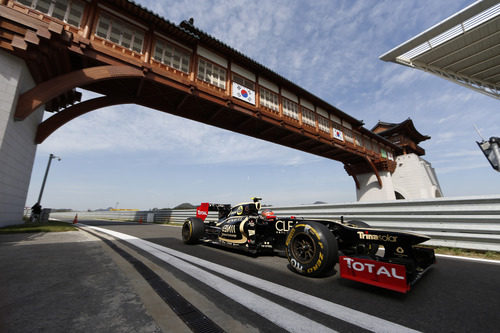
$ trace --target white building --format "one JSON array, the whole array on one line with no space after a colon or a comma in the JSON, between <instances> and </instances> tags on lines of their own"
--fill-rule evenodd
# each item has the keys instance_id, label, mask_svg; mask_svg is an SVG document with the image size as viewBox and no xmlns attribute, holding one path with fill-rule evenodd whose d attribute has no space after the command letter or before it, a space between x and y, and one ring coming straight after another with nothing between
<instances>
[{"instance_id":1,"label":"white building","mask_svg":"<svg viewBox=\"0 0 500 333\"><path fill-rule=\"evenodd\" d=\"M396 170L391 174L392 182L392 186L394 190L395 199L425 199L442 197L443 193L440 186L435 172L430 163L421 157L425 154L425 150L418 145L421 142L430 139L430 137L422 134L417 131L411 119L408 119L398 124L393 123L379 122L375 126L372 131L401 147L403 154L396 157ZM358 196L358 201L366 201L366 199Z\"/></svg>"}]
</instances>

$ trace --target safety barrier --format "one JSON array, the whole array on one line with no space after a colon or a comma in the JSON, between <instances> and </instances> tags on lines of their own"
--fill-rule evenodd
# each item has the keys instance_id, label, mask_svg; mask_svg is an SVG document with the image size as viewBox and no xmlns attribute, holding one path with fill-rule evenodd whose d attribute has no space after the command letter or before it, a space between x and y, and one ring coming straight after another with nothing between
<instances>
[{"instance_id":1,"label":"safety barrier","mask_svg":"<svg viewBox=\"0 0 500 333\"><path fill-rule=\"evenodd\" d=\"M346 220L363 220L373 227L394 230L400 230L413 231L430 236L432 239L424 244L430 245L493 251L500 251L500 195L489 196L444 198L428 200L402 200L382 202L361 202L338 204L307 205L280 207L269 207L278 216L293 216L311 219L333 219L338 220L341 216ZM186 210L170 210L125 212L89 212L51 213L52 218L72 218L78 213L80 218L111 219L136 221L140 220L161 223L182 223L188 216L195 216L195 209ZM216 219L216 213L209 213L209 219Z\"/></svg>"}]
</instances>

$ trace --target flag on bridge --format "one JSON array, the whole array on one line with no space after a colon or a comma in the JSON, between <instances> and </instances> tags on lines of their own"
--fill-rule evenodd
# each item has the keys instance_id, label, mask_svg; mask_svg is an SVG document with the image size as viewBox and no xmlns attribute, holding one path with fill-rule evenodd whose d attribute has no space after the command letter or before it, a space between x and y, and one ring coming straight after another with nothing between
<instances>
[{"instance_id":1,"label":"flag on bridge","mask_svg":"<svg viewBox=\"0 0 500 333\"><path fill-rule=\"evenodd\" d=\"M337 129L333 128L333 134L334 138L338 139L339 140L344 141L343 134L343 132Z\"/></svg>"},{"instance_id":2,"label":"flag on bridge","mask_svg":"<svg viewBox=\"0 0 500 333\"><path fill-rule=\"evenodd\" d=\"M232 86L232 96L254 105L255 105L255 93L254 91L239 84L233 81Z\"/></svg>"}]
</instances>

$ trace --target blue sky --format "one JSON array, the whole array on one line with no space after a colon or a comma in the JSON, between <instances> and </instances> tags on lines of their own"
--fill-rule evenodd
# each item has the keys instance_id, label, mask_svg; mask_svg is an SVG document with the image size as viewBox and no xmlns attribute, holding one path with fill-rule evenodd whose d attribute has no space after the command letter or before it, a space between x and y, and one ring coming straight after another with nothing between
<instances>
[{"instance_id":1,"label":"blue sky","mask_svg":"<svg viewBox=\"0 0 500 333\"><path fill-rule=\"evenodd\" d=\"M500 193L500 174L493 170L478 148L474 140L480 140L472 124L477 125L485 137L500 136L500 101L426 73L379 60L380 55L469 5L474 1L443 0L399 1L331 1L176 1L137 1L142 5L175 24L193 16L195 26L236 49L352 116L365 122L365 127L370 129L379 121L400 122L410 117L419 131L433 138L420 144L426 151L425 157L435 168L445 196L451 197ZM121 105L95 111L78 118L59 129L38 147L27 202L28 207L36 201L49 154L61 155L62 161L53 161L42 202L43 207L82 209L93 209L110 207L143 209L172 207L184 202L199 203L203 201L236 203L257 195L262 196L266 204L281 205L306 204L316 202L351 202L356 200L354 181L345 172L341 163L134 105ZM84 92L84 100L93 96Z\"/></svg>"}]
</instances>

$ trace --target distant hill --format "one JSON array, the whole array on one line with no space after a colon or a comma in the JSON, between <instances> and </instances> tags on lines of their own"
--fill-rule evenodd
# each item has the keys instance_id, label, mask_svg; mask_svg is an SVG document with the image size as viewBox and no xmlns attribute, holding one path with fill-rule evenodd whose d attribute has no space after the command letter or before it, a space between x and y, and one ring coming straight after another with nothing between
<instances>
[{"instance_id":1,"label":"distant hill","mask_svg":"<svg viewBox=\"0 0 500 333\"><path fill-rule=\"evenodd\" d=\"M198 206L195 206L189 203L183 203L173 208L174 209L194 209Z\"/></svg>"}]
</instances>

